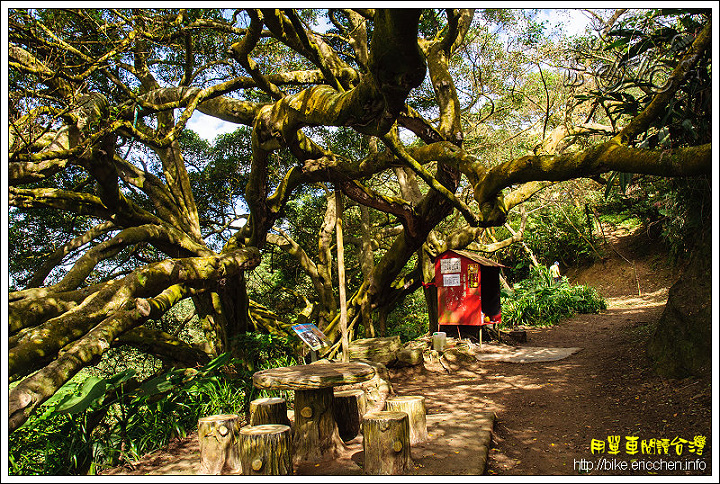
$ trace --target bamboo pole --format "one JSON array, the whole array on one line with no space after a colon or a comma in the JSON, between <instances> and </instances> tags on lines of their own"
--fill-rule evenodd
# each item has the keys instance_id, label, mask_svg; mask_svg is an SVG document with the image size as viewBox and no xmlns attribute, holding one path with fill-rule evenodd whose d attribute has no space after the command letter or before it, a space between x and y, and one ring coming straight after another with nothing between
<instances>
[{"instance_id":1,"label":"bamboo pole","mask_svg":"<svg viewBox=\"0 0 720 484\"><path fill-rule=\"evenodd\" d=\"M344 259L344 250L342 226L343 207L342 194L336 185L335 189L336 205L336 233L337 247L339 288L340 304L340 320L341 334L342 362L349 362L347 316L346 285Z\"/></svg>"}]
</instances>

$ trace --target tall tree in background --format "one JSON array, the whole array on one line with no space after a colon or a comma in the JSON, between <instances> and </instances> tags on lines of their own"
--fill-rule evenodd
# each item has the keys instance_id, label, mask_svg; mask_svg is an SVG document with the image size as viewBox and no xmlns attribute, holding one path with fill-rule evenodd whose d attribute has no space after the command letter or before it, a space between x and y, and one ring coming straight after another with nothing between
<instances>
[{"instance_id":1,"label":"tall tree in background","mask_svg":"<svg viewBox=\"0 0 720 484\"><path fill-rule=\"evenodd\" d=\"M144 326L183 299L192 297L202 322L210 356L227 350L234 333L282 326L282 318L248 298L245 273L258 265L269 243L290 253L310 277L316 293L309 302L307 317L320 317L324 331L336 339L338 317L331 276L332 186L340 188L350 205L363 206L364 231L379 215L389 220L387 248L376 261L365 261L362 281L349 299L350 322L375 311L382 318L402 295L418 287L433 255L451 244L469 244L486 228L504 225L511 210L552 182L613 173L641 173L673 177L708 176L712 170L709 138L687 134L702 131L702 114L681 119L681 141L671 105L694 107L706 93L693 87L709 84L710 18L705 12L646 14L658 22L638 25L644 44L618 30L610 49L621 50L618 88L587 86L603 79L608 62L599 56L582 61L580 102L559 116L547 95L534 115L540 129L534 149L486 159L481 142L500 116L519 109L528 96L495 79L505 95L481 91L491 84L457 74L476 70L485 53L476 41L499 43L487 26L503 22L502 11L387 9L280 10L13 9L9 11L9 181L11 274L16 287L9 294L9 376L18 383L9 394L9 428L11 432L81 368L96 361L108 348L131 340L152 343L168 337ZM326 189L328 201L317 204L318 255L314 262L286 229L286 216L304 200L312 205ZM186 129L195 111L239 125L243 128L208 145ZM191 360L198 353L186 342L172 340L169 346L145 344L167 361ZM663 48L663 41L675 47L673 63L653 57L650 71L629 61ZM538 60L538 69L528 72L548 95L553 78ZM334 147L329 139L346 134L359 141L357 151ZM454 212L463 223L440 238L435 230ZM538 32L532 23L517 36L530 45L537 41ZM664 22L673 24L677 40L659 38ZM383 179L398 187L397 193L388 192ZM466 133L472 133L473 147L465 143ZM369 231L362 244L373 246Z\"/></svg>"}]
</instances>

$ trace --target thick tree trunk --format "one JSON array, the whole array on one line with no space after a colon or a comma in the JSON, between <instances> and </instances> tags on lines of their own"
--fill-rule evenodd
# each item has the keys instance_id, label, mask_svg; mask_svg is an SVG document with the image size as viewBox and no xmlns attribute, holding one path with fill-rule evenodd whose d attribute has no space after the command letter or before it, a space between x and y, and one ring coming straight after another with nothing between
<instances>
[{"instance_id":1,"label":"thick tree trunk","mask_svg":"<svg viewBox=\"0 0 720 484\"><path fill-rule=\"evenodd\" d=\"M379 337L384 337L386 333L387 319L388 314L390 310L386 305L381 305L378 310L378 322L377 333Z\"/></svg>"},{"instance_id":2,"label":"thick tree trunk","mask_svg":"<svg viewBox=\"0 0 720 484\"><path fill-rule=\"evenodd\" d=\"M321 307L318 327L324 329L325 325L330 322L338 310L337 302L334 297L333 293L332 272L332 255L331 251L332 243L332 234L336 224L336 199L333 192L331 192L326 195L326 212L320 230L318 237L318 260L317 269L322 290L318 294Z\"/></svg>"},{"instance_id":3,"label":"thick tree trunk","mask_svg":"<svg viewBox=\"0 0 720 484\"><path fill-rule=\"evenodd\" d=\"M431 334L438 331L439 326L438 319L438 311L437 290L435 286L431 286L427 287L423 287L423 292L428 310L428 332Z\"/></svg>"},{"instance_id":4,"label":"thick tree trunk","mask_svg":"<svg viewBox=\"0 0 720 484\"><path fill-rule=\"evenodd\" d=\"M418 255L421 259L422 266L423 280L430 283L430 285L423 285L423 293L425 297L426 304L428 311L428 317L429 321L428 328L430 334L438 331L438 313L437 290L434 284L435 271L434 262L429 252L424 248L418 251Z\"/></svg>"},{"instance_id":5,"label":"thick tree trunk","mask_svg":"<svg viewBox=\"0 0 720 484\"><path fill-rule=\"evenodd\" d=\"M701 237L689 261L688 265L680 278L670 289L667 303L648 346L648 354L653 361L657 372L666 377L680 378L692 375L698 375L710 371L712 360L712 308L711 301L712 279L712 258L711 235L707 230Z\"/></svg>"},{"instance_id":6,"label":"thick tree trunk","mask_svg":"<svg viewBox=\"0 0 720 484\"><path fill-rule=\"evenodd\" d=\"M216 292L209 291L192 297L203 330L208 349L211 353L211 357L215 357L226 351L227 345L227 337L226 330L227 324L224 313L222 311L222 303L220 295Z\"/></svg>"},{"instance_id":7,"label":"thick tree trunk","mask_svg":"<svg viewBox=\"0 0 720 484\"><path fill-rule=\"evenodd\" d=\"M227 326L225 330L228 340L231 340L233 336L246 333L249 328L249 299L247 294L246 285L245 274L242 272L232 277L226 278L220 281L220 293Z\"/></svg>"}]
</instances>

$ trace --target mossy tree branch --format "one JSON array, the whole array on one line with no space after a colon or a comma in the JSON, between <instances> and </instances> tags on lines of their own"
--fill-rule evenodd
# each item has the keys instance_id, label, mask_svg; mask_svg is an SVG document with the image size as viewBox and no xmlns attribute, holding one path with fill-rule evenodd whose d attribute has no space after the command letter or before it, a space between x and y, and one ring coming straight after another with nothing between
<instances>
[{"instance_id":1,"label":"mossy tree branch","mask_svg":"<svg viewBox=\"0 0 720 484\"><path fill-rule=\"evenodd\" d=\"M53 253L49 255L45 262L39 267L27 283L26 287L29 288L41 286L47 276L66 256L102 235L112 230L118 228L111 222L104 222L95 226L80 236L74 238L57 249Z\"/></svg>"},{"instance_id":2,"label":"mossy tree branch","mask_svg":"<svg viewBox=\"0 0 720 484\"><path fill-rule=\"evenodd\" d=\"M612 171L631 173L642 173L662 176L679 177L706 175L711 173L712 151L711 144L665 150L653 150L623 146L611 140L578 153L559 155L528 155L493 167L475 186L475 199L480 203L486 203L499 194L501 189L520 183L540 181L559 181L582 177L590 177Z\"/></svg>"},{"instance_id":3,"label":"mossy tree branch","mask_svg":"<svg viewBox=\"0 0 720 484\"><path fill-rule=\"evenodd\" d=\"M157 298L143 305L149 315L162 309L165 296L157 296L167 289L181 283L188 285L201 285L221 277L228 277L256 266L260 261L259 251L252 249L247 249L220 256L194 257L174 260L170 259L145 266L134 271L119 282L107 285L89 296L71 309L31 329L12 337L9 343L8 361L10 377L16 377L26 375L38 368L64 346L84 335L91 328L109 314L122 310L137 299L149 296ZM44 290L48 296L52 296L52 291Z\"/></svg>"},{"instance_id":4,"label":"mossy tree branch","mask_svg":"<svg viewBox=\"0 0 720 484\"><path fill-rule=\"evenodd\" d=\"M207 363L210 359L205 352L190 345L168 333L143 326L139 326L128 331L117 337L113 343L113 346L119 346L126 345L134 347L157 356L170 366L193 367Z\"/></svg>"},{"instance_id":5,"label":"mossy tree branch","mask_svg":"<svg viewBox=\"0 0 720 484\"><path fill-rule=\"evenodd\" d=\"M81 368L106 351L117 337L140 324L147 318L157 318L186 295L189 285L202 285L219 277L228 277L256 266L259 262L260 256L258 250L249 249L220 256L190 258L158 262L136 270L125 278L119 288L103 288L91 296L93 300L99 300L103 311L97 311L98 304L90 304L86 301L54 320L54 331L38 333L39 329L25 335L9 351L8 359L10 376L27 375L38 369L34 374L26 378L12 390L9 400L11 432L24 422L35 408L48 398ZM78 324L89 319L97 321L99 315L100 323L91 323L90 330L74 328L72 323ZM52 338L38 339L39 334L48 336L52 333ZM49 355L58 354L45 365Z\"/></svg>"}]
</instances>

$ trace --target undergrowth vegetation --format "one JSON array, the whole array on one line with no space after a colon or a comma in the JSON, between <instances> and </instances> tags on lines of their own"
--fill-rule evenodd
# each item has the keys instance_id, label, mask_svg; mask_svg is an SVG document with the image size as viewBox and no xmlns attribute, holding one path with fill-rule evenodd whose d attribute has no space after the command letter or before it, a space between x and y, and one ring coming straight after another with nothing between
<instances>
[{"instance_id":1,"label":"undergrowth vegetation","mask_svg":"<svg viewBox=\"0 0 720 484\"><path fill-rule=\"evenodd\" d=\"M388 315L387 322L388 329L387 336L400 336L402 343L406 342L427 334L429 325L429 319L427 307L422 290L418 290L408 296Z\"/></svg>"},{"instance_id":2,"label":"undergrowth vegetation","mask_svg":"<svg viewBox=\"0 0 720 484\"><path fill-rule=\"evenodd\" d=\"M636 176L633 184L623 191L614 191L607 197L597 202L594 208L602 221L614 225L620 225L632 222L637 226L643 226L649 234L658 240L668 252L671 262L676 262L685 258L691 253L698 234L710 220L711 198L710 181L705 178L693 180L669 180L657 177L645 176Z\"/></svg>"},{"instance_id":3,"label":"undergrowth vegetation","mask_svg":"<svg viewBox=\"0 0 720 484\"><path fill-rule=\"evenodd\" d=\"M531 268L531 274L529 278L515 284L512 292L502 290L502 327L509 327L521 325L528 326L550 326L556 324L562 319L578 314L596 313L607 308L607 304L604 298L598 294L594 288L580 285L570 285L566 277L562 277L557 283L553 279L547 267L541 266Z\"/></svg>"},{"instance_id":4,"label":"undergrowth vegetation","mask_svg":"<svg viewBox=\"0 0 720 484\"><path fill-rule=\"evenodd\" d=\"M163 447L174 437L183 437L196 430L199 417L217 414L246 414L252 399L264 396L277 396L254 388L252 384L252 373L262 369L296 364L289 341L265 334L245 334L234 340L233 350L223 354L200 368L167 369L144 381L139 381L135 370L131 367L107 377L78 375L44 405L42 411L9 436L9 475L66 475L95 474L101 470L138 459L143 455Z\"/></svg>"}]
</instances>

